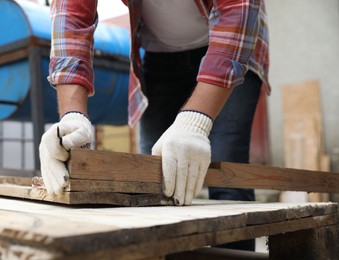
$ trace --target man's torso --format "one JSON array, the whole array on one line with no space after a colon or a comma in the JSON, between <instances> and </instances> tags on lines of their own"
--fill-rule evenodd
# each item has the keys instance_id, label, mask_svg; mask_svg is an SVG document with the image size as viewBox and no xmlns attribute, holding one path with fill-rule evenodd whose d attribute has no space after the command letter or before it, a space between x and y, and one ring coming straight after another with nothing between
<instances>
[{"instance_id":1,"label":"man's torso","mask_svg":"<svg viewBox=\"0 0 339 260\"><path fill-rule=\"evenodd\" d=\"M208 45L208 22L201 14L193 0L173 0L169 1L149 0L143 0L142 9L142 13L143 25L141 31L141 46L146 50L156 52L173 52L193 49Z\"/></svg>"}]
</instances>

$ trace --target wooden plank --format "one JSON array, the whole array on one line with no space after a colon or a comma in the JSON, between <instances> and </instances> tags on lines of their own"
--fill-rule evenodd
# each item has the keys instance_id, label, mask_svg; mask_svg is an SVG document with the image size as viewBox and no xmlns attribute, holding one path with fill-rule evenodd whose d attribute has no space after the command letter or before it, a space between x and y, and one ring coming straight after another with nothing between
<instances>
[{"instance_id":1,"label":"wooden plank","mask_svg":"<svg viewBox=\"0 0 339 260\"><path fill-rule=\"evenodd\" d=\"M161 184L157 183L133 182L122 182L99 180L90 180L74 179L70 179L69 183L64 189L64 191L73 192L83 191L90 192L106 192L129 193L147 193L160 194L162 191ZM43 183L43 178L35 176L35 178L25 177L0 176L0 189L2 184L12 184L22 186L34 186L38 188L44 188ZM0 191L1 194L1 188Z\"/></svg>"},{"instance_id":2,"label":"wooden plank","mask_svg":"<svg viewBox=\"0 0 339 260\"><path fill-rule=\"evenodd\" d=\"M63 194L56 196L48 195L44 189L32 189L29 179L6 177L0 177L0 195L69 204L103 204L127 206L138 206L161 205L162 201L161 194L162 188L161 157L154 156L80 149L73 149L71 153L71 159L69 163L70 175L70 183ZM203 185L213 187L267 189L288 190L316 192L326 192L337 193L339 189L339 175L333 173L253 165L234 163L222 162L218 163L212 163Z\"/></svg>"},{"instance_id":3,"label":"wooden plank","mask_svg":"<svg viewBox=\"0 0 339 260\"><path fill-rule=\"evenodd\" d=\"M246 164L221 162L219 163L212 163L205 179L204 186L215 187L244 188L265 189L320 192L339 193L339 174L317 171L303 170ZM85 179L106 180L126 182L137 182L160 183L162 178L161 163L161 158L157 156L143 155L105 151L78 149L73 149L71 152L71 158L69 163L70 177L73 179Z\"/></svg>"},{"instance_id":4,"label":"wooden plank","mask_svg":"<svg viewBox=\"0 0 339 260\"><path fill-rule=\"evenodd\" d=\"M21 245L29 245L33 248L48 250L52 252L61 252L63 256L88 257L95 259L109 259L109 257L119 259L146 258L166 254L195 249L208 245L214 245L256 237L297 231L298 230L318 228L337 224L338 205L334 203L325 203L287 204L279 203L227 204L205 204L200 201L196 204L188 207L161 207L139 208L76 208L4 199L0 199L0 240L4 240ZM284 211L286 218L280 221L277 216ZM253 224L253 219L257 220L257 224ZM266 214L271 213L272 218Z\"/></svg>"},{"instance_id":5,"label":"wooden plank","mask_svg":"<svg viewBox=\"0 0 339 260\"><path fill-rule=\"evenodd\" d=\"M320 94L320 86L318 81L308 81L300 83L285 85L282 88L282 92L283 114L284 118L293 118L305 116L316 116L317 123L319 123L318 127L321 127L322 132L322 112Z\"/></svg>"},{"instance_id":6,"label":"wooden plank","mask_svg":"<svg viewBox=\"0 0 339 260\"><path fill-rule=\"evenodd\" d=\"M218 164L213 165L217 169L209 169L207 176L206 175L204 186L218 187L241 188L266 189L299 191L316 192L328 192L339 193L339 175L334 173L284 168L234 163L221 162L218 167Z\"/></svg>"},{"instance_id":7,"label":"wooden plank","mask_svg":"<svg viewBox=\"0 0 339 260\"><path fill-rule=\"evenodd\" d=\"M64 239L64 243L68 242L69 246L57 251L53 246L53 243L49 244L50 248L48 251L53 255L59 253L58 257L61 258L60 254L62 254L62 259L81 259L85 258L98 259L148 259L155 256L193 250L209 245L214 245L232 242L242 240L251 237L258 237L262 234L271 236L272 235L288 232L290 233L299 230L305 230L315 228L320 217L311 217L303 219L289 221L290 226L286 223L265 224L257 226L249 226L238 228L219 231L205 232L174 237L167 239L152 240L144 242L129 243L118 247L112 246L107 241L113 241L110 236L104 233L93 235L74 237L71 239ZM31 254L38 256L41 250L38 246L27 241L30 245ZM324 226L333 222L333 216L327 216L322 219ZM12 238L7 240L15 244L19 242ZM106 240L97 238L99 235L104 236ZM288 249L293 248L297 253L297 248L293 247L289 247ZM38 253L34 253L34 249L39 250ZM3 239L0 232L0 241ZM102 246L97 246L99 241ZM308 240L300 240L301 243ZM61 238L58 242L62 243ZM60 243L57 247L60 249ZM38 245L41 245L41 241Z\"/></svg>"},{"instance_id":8,"label":"wooden plank","mask_svg":"<svg viewBox=\"0 0 339 260\"><path fill-rule=\"evenodd\" d=\"M319 82L315 81L308 81L298 84L293 84L287 85L282 88L284 124L284 133L285 167L317 171L326 171L322 166L322 158L325 154L324 144L322 114L321 108L320 89ZM327 198L328 200L328 194L312 193L313 194L291 192L291 193L281 193L281 201L285 202L289 201L293 202L304 201L322 201Z\"/></svg>"},{"instance_id":9,"label":"wooden plank","mask_svg":"<svg viewBox=\"0 0 339 260\"><path fill-rule=\"evenodd\" d=\"M338 241L337 225L328 225L320 227L311 229L301 230L294 232L290 232L279 234L269 237L269 243L270 259L274 260L279 259L338 259L337 245Z\"/></svg>"},{"instance_id":10,"label":"wooden plank","mask_svg":"<svg viewBox=\"0 0 339 260\"><path fill-rule=\"evenodd\" d=\"M129 193L141 193L162 194L162 187L160 183L145 182L125 181L118 181L96 180L70 179L69 185L65 189L65 191L73 191L71 192L77 191L100 192L108 192Z\"/></svg>"},{"instance_id":11,"label":"wooden plank","mask_svg":"<svg viewBox=\"0 0 339 260\"><path fill-rule=\"evenodd\" d=\"M299 204L289 203L249 203L245 204L226 201L194 200L193 205L185 207L161 207L133 208L125 207L121 208L113 207L76 207L48 204L44 204L21 200L0 198L0 210L8 212L21 212L25 216L20 227L26 231L37 231L37 229L33 230L28 223L30 222L28 216L49 216L55 218L66 219L74 224L74 229L70 225L65 229L60 229L56 223L55 226L56 230L51 229L50 225L54 225L52 221L42 222L36 227L41 227L47 235L57 231L58 237L70 236L73 234L77 236L88 233L82 225L86 226L88 223L92 223L92 228L103 226L107 227L107 231L130 228L137 229L147 227L157 226L157 230L156 234L152 234L154 241L163 237L169 238L176 234L184 235L206 231L221 230L227 228L236 228L248 225L254 225L280 222L283 220L303 219L303 218L338 214L338 207L337 203L303 203ZM14 228L20 226L11 222L5 221L11 219L0 214L0 225L4 226L12 224ZM125 241L127 238L131 243L135 241L135 237L130 236L128 237L120 237L120 241ZM146 242L151 237L144 237ZM97 228L100 232L106 229ZM284 215L283 219L278 215ZM44 225L48 225L48 227L44 228ZM119 241L115 241L118 246ZM209 225L203 225L204 222ZM266 216L270 213L270 217ZM255 223L252 219L256 219ZM34 217L30 219L33 221Z\"/></svg>"},{"instance_id":12,"label":"wooden plank","mask_svg":"<svg viewBox=\"0 0 339 260\"><path fill-rule=\"evenodd\" d=\"M105 253L107 255L112 255L118 259L136 259L149 256L156 254L163 253L167 254L171 253L197 249L207 245L216 245L221 244L258 237L262 234L271 235L289 232L295 232L296 230L313 229L318 221L318 220L322 221L325 219L318 219L321 217L316 217L310 218L289 221L291 226L287 226L286 222L271 224L266 224L258 226L247 226L247 227L200 234L194 234L187 236L165 240L153 241L149 243L144 243L136 245L132 245L124 247L120 247L112 249L108 249ZM333 221L333 217L327 216L323 225L330 225ZM286 258L278 258L282 260ZM304 259L306 258L296 258L298 259ZM297 259L295 258L289 258L292 259Z\"/></svg>"},{"instance_id":13,"label":"wooden plank","mask_svg":"<svg viewBox=\"0 0 339 260\"><path fill-rule=\"evenodd\" d=\"M131 144L130 127L127 125L120 126L104 125L96 125L96 148L99 150L106 150L122 152L131 152Z\"/></svg>"},{"instance_id":14,"label":"wooden plank","mask_svg":"<svg viewBox=\"0 0 339 260\"><path fill-rule=\"evenodd\" d=\"M10 184L22 186L32 186L32 177L24 177L4 176L0 176L0 185L3 184Z\"/></svg>"},{"instance_id":15,"label":"wooden plank","mask_svg":"<svg viewBox=\"0 0 339 260\"><path fill-rule=\"evenodd\" d=\"M70 192L65 191L60 194L56 195L49 195L45 189L35 188L31 186L21 185L16 184L0 183L0 195L18 198L50 202L73 205L86 204L102 204L122 206L132 206L130 207L140 206L161 205L162 197L161 193L155 194L132 194L113 192L101 192L103 191L95 192L88 191ZM19 182L17 177L16 179L15 177L14 182ZM22 181L23 182L27 181L27 179Z\"/></svg>"},{"instance_id":16,"label":"wooden plank","mask_svg":"<svg viewBox=\"0 0 339 260\"><path fill-rule=\"evenodd\" d=\"M43 189L31 188L30 178L0 177L0 195L68 204L104 204L126 206L141 206L160 205L166 201L162 200L161 165L161 158L156 156L142 155L80 149L71 150L71 159L69 163L70 175L70 183L62 194L57 196L51 196ZM221 163L212 163L203 185L213 187L246 188L288 190L315 192L327 192L336 193L339 189L339 175L333 173L282 168L244 164L220 162ZM165 203L171 203L170 199Z\"/></svg>"},{"instance_id":17,"label":"wooden plank","mask_svg":"<svg viewBox=\"0 0 339 260\"><path fill-rule=\"evenodd\" d=\"M37 247L33 247L30 245L22 245L17 243L13 243L13 241L0 237L0 253L1 259L5 260L20 259L45 259L43 260L52 259L62 259L63 255L61 252L43 249Z\"/></svg>"},{"instance_id":18,"label":"wooden plank","mask_svg":"<svg viewBox=\"0 0 339 260\"><path fill-rule=\"evenodd\" d=\"M102 239L95 238L100 234L103 237L103 233L97 233L97 236L86 236L85 240L80 240L83 236L73 237L73 239L65 239L64 243L69 242L70 246L63 248L57 251L53 247L48 250L51 256L66 259L81 259L85 258L98 259L149 259L158 255L169 254L190 250L194 250L209 245L213 245L227 243L244 239L250 237L257 237L262 234L269 235L273 235L288 232L290 233L299 230L306 230L314 228L319 223L325 226L333 222L333 216L325 216L324 218L316 217L289 221L290 226L285 223L264 224L257 226L248 226L239 228L208 232L197 233L193 233L186 236L179 236L168 239L151 240L146 242L129 243L122 246L115 247L110 245ZM30 243L30 255L40 256L41 248L34 244ZM105 234L106 241L113 241L109 235ZM13 243L19 243L14 239L7 239ZM93 243L94 240L101 243L99 247L97 243ZM292 248L296 253L298 248L291 247ZM0 241L3 239L0 232ZM86 246L90 243L93 246ZM333 252L333 247L329 248ZM38 253L33 253L36 249ZM301 242L306 240L300 240Z\"/></svg>"},{"instance_id":19,"label":"wooden plank","mask_svg":"<svg viewBox=\"0 0 339 260\"><path fill-rule=\"evenodd\" d=\"M313 229L320 223L325 226L333 223L336 216L317 217L311 217L302 219L290 220L288 223L286 222L266 224L255 226L248 226L237 228L218 231L204 232L175 237L168 239L151 240L146 242L139 243L110 248L102 248L99 250L88 252L88 251L75 254L76 259L79 259L83 257L89 257L95 259L99 259L112 257L116 259L135 259L146 258L166 254L164 255L190 250L194 250L209 245L217 245L257 237L264 235L271 235L289 232L294 232L297 230Z\"/></svg>"},{"instance_id":20,"label":"wooden plank","mask_svg":"<svg viewBox=\"0 0 339 260\"><path fill-rule=\"evenodd\" d=\"M161 165L159 157L155 158L153 156L137 154L124 153L98 150L76 149L72 149L70 156L69 167L70 177L74 179L94 179L101 180L124 181L131 181L157 183L161 183Z\"/></svg>"}]
</instances>

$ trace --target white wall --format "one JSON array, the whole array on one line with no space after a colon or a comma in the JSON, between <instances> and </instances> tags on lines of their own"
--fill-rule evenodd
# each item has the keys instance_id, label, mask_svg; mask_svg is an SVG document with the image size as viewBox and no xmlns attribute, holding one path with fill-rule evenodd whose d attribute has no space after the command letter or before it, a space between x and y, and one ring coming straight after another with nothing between
<instances>
[{"instance_id":1,"label":"white wall","mask_svg":"<svg viewBox=\"0 0 339 260\"><path fill-rule=\"evenodd\" d=\"M300 83L309 80L318 80L320 83L325 136L325 144L326 154L332 155L335 148L339 149L339 66L338 62L339 58L339 0L266 0L269 21L270 39L270 57L271 61L270 74L270 80L272 87L272 95L268 98L269 110L271 148L273 165L278 166L283 166L284 160L281 87L286 84L295 83ZM336 166L338 170L339 164Z\"/></svg>"}]
</instances>

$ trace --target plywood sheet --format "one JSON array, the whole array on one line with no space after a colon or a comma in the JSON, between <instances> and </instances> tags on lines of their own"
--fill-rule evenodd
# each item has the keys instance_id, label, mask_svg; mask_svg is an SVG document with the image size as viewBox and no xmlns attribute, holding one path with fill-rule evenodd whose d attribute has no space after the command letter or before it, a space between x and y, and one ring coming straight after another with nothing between
<instances>
[{"instance_id":1,"label":"plywood sheet","mask_svg":"<svg viewBox=\"0 0 339 260\"><path fill-rule=\"evenodd\" d=\"M320 87L318 81L309 81L298 84L293 84L287 85L282 88L283 104L284 134L285 167L317 171L326 171L324 156L326 156L324 150L324 135L322 118L322 114L320 94ZM299 201L303 196L306 200L315 201L322 201L328 199L328 194L312 193L311 195L298 193L298 196L292 192L291 196L283 193L281 197L282 201L287 201L287 198L293 198L295 202Z\"/></svg>"}]
</instances>

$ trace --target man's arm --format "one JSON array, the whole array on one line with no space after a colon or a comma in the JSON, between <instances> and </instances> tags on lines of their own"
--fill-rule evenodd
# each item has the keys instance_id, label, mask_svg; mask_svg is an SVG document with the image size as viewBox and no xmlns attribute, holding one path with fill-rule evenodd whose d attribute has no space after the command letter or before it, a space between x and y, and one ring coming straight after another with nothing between
<instances>
[{"instance_id":1,"label":"man's arm","mask_svg":"<svg viewBox=\"0 0 339 260\"><path fill-rule=\"evenodd\" d=\"M247 70L248 63L254 49L258 32L258 18L261 0L244 1L234 0L214 0L215 16L210 22L211 27L210 34L209 48L201 63L198 79L198 83L193 93L176 118L175 122L170 126L153 147L152 154L162 156L162 161L164 184L164 194L169 197L173 197L176 205L191 204L193 197L199 194L211 159L211 149L208 137L214 120L220 112L231 93L233 88L242 83Z\"/></svg>"},{"instance_id":2,"label":"man's arm","mask_svg":"<svg viewBox=\"0 0 339 260\"><path fill-rule=\"evenodd\" d=\"M77 111L82 113L88 117L87 105L87 101L88 93L87 89L79 85L60 85L56 86L58 102L59 114L61 118L65 113L66 113L70 111Z\"/></svg>"},{"instance_id":3,"label":"man's arm","mask_svg":"<svg viewBox=\"0 0 339 260\"><path fill-rule=\"evenodd\" d=\"M192 95L181 110L195 110L203 113L209 116L213 119L217 117L232 91L232 89L243 82L247 69L248 62L253 52L258 34L258 17L260 9L261 0L232 1L225 1L219 0L214 2L214 16L212 16L210 23L210 39L208 51L202 62L198 77L198 83Z\"/></svg>"},{"instance_id":4,"label":"man's arm","mask_svg":"<svg viewBox=\"0 0 339 260\"><path fill-rule=\"evenodd\" d=\"M94 95L94 90L93 83L94 75L92 63L93 63L93 55L94 33L98 22L97 9L97 0L88 0L84 1L76 0L53 0L51 4L51 48L49 70L49 75L48 79L51 85L55 87L61 85L71 86L72 85L79 85L87 90L89 95ZM59 97L64 99L64 96Z\"/></svg>"},{"instance_id":5,"label":"man's arm","mask_svg":"<svg viewBox=\"0 0 339 260\"><path fill-rule=\"evenodd\" d=\"M88 90L78 85L59 85L56 87L58 99L59 113L61 118L59 122L52 125L42 136L39 148L39 153L41 165L41 172L44 182L46 188L49 193L60 193L65 185L68 184L69 174L65 164L69 157L69 150L72 148L88 147L89 148L92 141L92 126L87 114L87 102Z\"/></svg>"},{"instance_id":6,"label":"man's arm","mask_svg":"<svg viewBox=\"0 0 339 260\"><path fill-rule=\"evenodd\" d=\"M231 93L233 88L223 88L207 83L202 82L198 82L198 83L192 95L187 102L183 107L182 110L192 110L202 112L210 117L214 120L218 115L226 102Z\"/></svg>"},{"instance_id":7,"label":"man's arm","mask_svg":"<svg viewBox=\"0 0 339 260\"><path fill-rule=\"evenodd\" d=\"M46 188L49 193L60 193L67 183L69 176L65 163L69 157L70 148L89 147L92 140L92 126L87 114L87 97L94 94L93 79L93 69L92 65L93 53L94 33L97 23L97 0L88 0L84 1L76 0L54 0L51 4L51 49L48 80L56 89L57 93L59 114L61 119L47 130L42 137L39 148L39 153L41 165L41 172Z\"/></svg>"}]
</instances>

